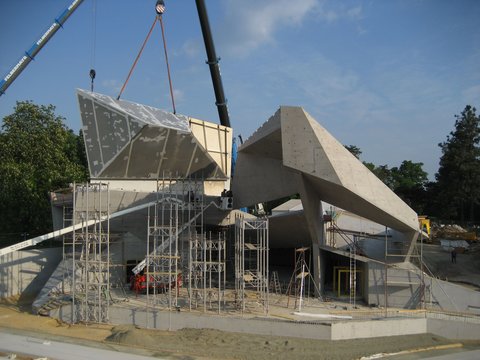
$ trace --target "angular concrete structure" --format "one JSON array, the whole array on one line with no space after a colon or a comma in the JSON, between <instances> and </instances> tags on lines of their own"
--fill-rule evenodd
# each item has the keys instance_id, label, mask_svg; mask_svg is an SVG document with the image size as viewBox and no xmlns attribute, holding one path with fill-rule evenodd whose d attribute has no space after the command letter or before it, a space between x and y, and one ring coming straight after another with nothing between
<instances>
[{"instance_id":1,"label":"angular concrete structure","mask_svg":"<svg viewBox=\"0 0 480 360\"><path fill-rule=\"evenodd\" d=\"M401 231L417 231L418 225L417 214L305 111L298 107L281 107L261 128L240 147L234 186L236 206L240 207L271 200L301 192L302 183L309 184L316 195L325 201L369 219ZM259 178L266 178L271 181L258 181Z\"/></svg>"},{"instance_id":2,"label":"angular concrete structure","mask_svg":"<svg viewBox=\"0 0 480 360\"><path fill-rule=\"evenodd\" d=\"M313 251L315 275L320 284L322 283L319 247L324 246L324 230L321 204L322 200L370 220L396 230L405 234L406 242L410 250L405 254L407 259L418 233L419 228L417 214L395 194L325 129L300 107L282 107L239 148L237 164L233 181L233 192L235 196L235 207L249 206L256 203L269 201L296 194L300 194Z\"/></svg>"},{"instance_id":3,"label":"angular concrete structure","mask_svg":"<svg viewBox=\"0 0 480 360\"><path fill-rule=\"evenodd\" d=\"M227 180L230 174L232 138L232 130L227 127L168 112L148 106L121 100L116 100L108 96L79 89L77 93L90 172L92 179L117 179L144 180L164 178L190 178L220 180Z\"/></svg>"}]
</instances>

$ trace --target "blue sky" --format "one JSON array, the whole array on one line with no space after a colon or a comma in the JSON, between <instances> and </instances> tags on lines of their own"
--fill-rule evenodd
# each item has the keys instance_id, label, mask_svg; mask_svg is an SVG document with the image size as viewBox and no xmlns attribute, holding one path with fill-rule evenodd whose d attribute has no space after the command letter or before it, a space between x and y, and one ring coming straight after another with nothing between
<instances>
[{"instance_id":1,"label":"blue sky","mask_svg":"<svg viewBox=\"0 0 480 360\"><path fill-rule=\"evenodd\" d=\"M398 166L404 160L422 162L431 179L437 170L440 153L438 143L444 141L454 125L454 115L460 113L468 103L480 109L480 0L371 0L359 1L299 0L206 0L221 70L232 123L236 134L246 138L282 105L301 105L343 144L354 144L362 150L362 159L380 165ZM0 118L12 113L16 100L31 100L39 104L55 104L58 114L65 117L70 128L78 132L80 121L75 95L75 88L89 89L89 70L93 64L97 72L94 91L116 96L153 21L155 0L86 0L0 99ZM167 10L164 19L177 107L177 112L205 120L219 122L194 0L166 0ZM67 0L0 0L0 75L5 75L71 1ZM171 110L160 28L156 28L123 95L123 99ZM96 37L93 36L93 6L96 2Z\"/></svg>"}]
</instances>

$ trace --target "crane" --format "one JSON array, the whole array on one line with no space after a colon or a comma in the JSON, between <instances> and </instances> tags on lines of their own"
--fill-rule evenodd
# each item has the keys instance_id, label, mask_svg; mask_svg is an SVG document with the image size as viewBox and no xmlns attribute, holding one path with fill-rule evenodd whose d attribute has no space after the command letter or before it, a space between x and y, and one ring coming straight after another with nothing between
<instances>
[{"instance_id":1,"label":"crane","mask_svg":"<svg viewBox=\"0 0 480 360\"><path fill-rule=\"evenodd\" d=\"M4 94L7 89L11 84L22 72L41 50L59 29L64 24L77 8L81 5L84 0L74 0L54 21L47 30L24 54L18 62L2 80L0 80L0 96Z\"/></svg>"},{"instance_id":2,"label":"crane","mask_svg":"<svg viewBox=\"0 0 480 360\"><path fill-rule=\"evenodd\" d=\"M209 23L205 2L204 0L196 0L196 4L204 41L207 55L207 64L209 65L216 101L215 103L217 107L221 125L231 127L229 117L226 98L225 97L219 66L219 59L216 54L212 35ZM85 0L74 0L54 21L44 34L27 50L18 62L7 74L0 82L0 96L4 94L7 89L29 64L60 28L83 2ZM165 5L163 0L157 0L155 8L159 15L165 11ZM95 70L91 69L90 76L92 80L92 85L95 77Z\"/></svg>"}]
</instances>

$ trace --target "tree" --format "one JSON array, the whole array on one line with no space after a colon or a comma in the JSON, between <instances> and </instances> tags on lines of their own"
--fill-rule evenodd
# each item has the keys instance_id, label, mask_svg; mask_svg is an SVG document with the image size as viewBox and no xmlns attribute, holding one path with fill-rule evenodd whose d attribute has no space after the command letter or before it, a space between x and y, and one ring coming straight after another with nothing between
<instances>
[{"instance_id":1,"label":"tree","mask_svg":"<svg viewBox=\"0 0 480 360\"><path fill-rule=\"evenodd\" d=\"M64 125L64 118L55 115L55 106L36 105L29 101L22 101L17 103L12 114L4 117L0 135L0 214L0 234L17 234L17 238L10 236L10 241L18 241L19 234L27 233L31 236L42 234L52 230L52 225L49 192L56 189L68 186L72 181L85 181L87 172L85 163L82 163L82 155L79 151L79 144L82 140Z\"/></svg>"},{"instance_id":2,"label":"tree","mask_svg":"<svg viewBox=\"0 0 480 360\"><path fill-rule=\"evenodd\" d=\"M476 115L476 109L468 104L461 114L455 116L455 129L447 136L447 140L439 144L442 152L439 169L436 177L438 184L438 190L439 202L441 205L441 215L446 218L464 221L468 212L470 221L474 221L474 213L475 205L479 203L480 199L480 117Z\"/></svg>"},{"instance_id":3,"label":"tree","mask_svg":"<svg viewBox=\"0 0 480 360\"><path fill-rule=\"evenodd\" d=\"M360 154L361 156L362 152L357 146L353 145L344 145L344 147L358 159L360 159Z\"/></svg>"},{"instance_id":4,"label":"tree","mask_svg":"<svg viewBox=\"0 0 480 360\"><path fill-rule=\"evenodd\" d=\"M415 163L409 160L405 160L399 167L394 167L390 169L387 165L376 166L375 164L367 162L362 163L384 183L409 205L418 213L423 213L427 202L426 187L428 174L422 169L423 163ZM345 148L351 152L355 156L359 158L362 152L356 145L345 145Z\"/></svg>"},{"instance_id":5,"label":"tree","mask_svg":"<svg viewBox=\"0 0 480 360\"><path fill-rule=\"evenodd\" d=\"M401 167L393 167L390 171L390 179L392 188L396 194L418 213L423 213L426 205L426 186L428 179L428 174L422 169L423 163L415 163L409 160L404 160L400 166Z\"/></svg>"}]
</instances>

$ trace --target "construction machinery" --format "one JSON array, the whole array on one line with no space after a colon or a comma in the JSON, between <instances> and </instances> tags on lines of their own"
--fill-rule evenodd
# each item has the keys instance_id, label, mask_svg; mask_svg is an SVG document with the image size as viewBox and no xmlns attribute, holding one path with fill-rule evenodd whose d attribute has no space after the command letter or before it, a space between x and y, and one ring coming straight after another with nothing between
<instances>
[{"instance_id":1,"label":"construction machinery","mask_svg":"<svg viewBox=\"0 0 480 360\"><path fill-rule=\"evenodd\" d=\"M48 42L63 25L68 19L83 2L85 0L74 0L54 21L47 30L24 54L18 62L6 75L0 82L0 96L4 94L7 89L11 84L22 72Z\"/></svg>"}]
</instances>

